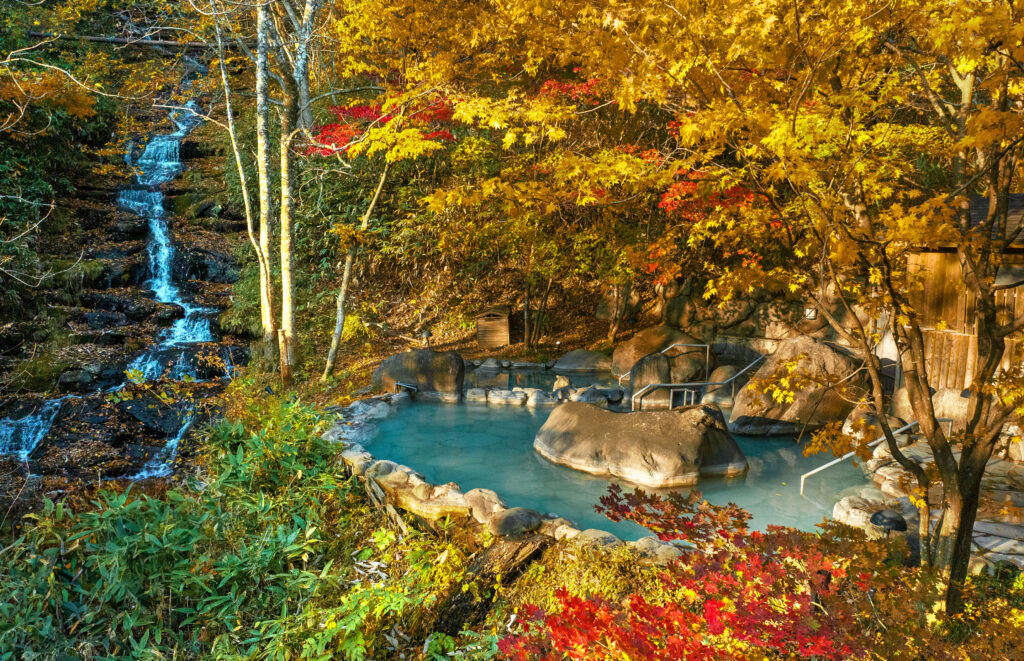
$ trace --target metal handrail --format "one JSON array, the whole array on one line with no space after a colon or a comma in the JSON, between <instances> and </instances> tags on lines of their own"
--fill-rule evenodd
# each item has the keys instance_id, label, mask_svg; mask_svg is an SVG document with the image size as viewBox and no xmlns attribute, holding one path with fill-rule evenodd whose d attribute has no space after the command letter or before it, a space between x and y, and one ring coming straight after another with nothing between
<instances>
[{"instance_id":1,"label":"metal handrail","mask_svg":"<svg viewBox=\"0 0 1024 661\"><path fill-rule=\"evenodd\" d=\"M401 382L395 382L394 384L395 388L394 392L397 393L401 392L400 388L405 388L406 390L410 390L414 392L418 392L418 386L414 384L405 383Z\"/></svg>"},{"instance_id":2,"label":"metal handrail","mask_svg":"<svg viewBox=\"0 0 1024 661\"><path fill-rule=\"evenodd\" d=\"M805 482L806 478L844 461L854 456L857 451L851 451L817 468L802 475L800 481L800 495L804 495ZM907 431L919 425L919 421L915 421L891 432L894 435ZM949 423L948 433L952 435L952 427L953 419L949 418L937 418L935 421L940 423L944 422ZM876 446L887 440L885 435L869 443L866 447L871 448Z\"/></svg>"},{"instance_id":3,"label":"metal handrail","mask_svg":"<svg viewBox=\"0 0 1024 661\"><path fill-rule=\"evenodd\" d=\"M711 345L706 344L675 343L659 351L660 355L676 347L684 347L705 348L705 374L707 374L710 361L710 353ZM633 368L631 368L626 373L619 376L618 379L618 383L621 387L623 379L632 375Z\"/></svg>"},{"instance_id":4,"label":"metal handrail","mask_svg":"<svg viewBox=\"0 0 1024 661\"><path fill-rule=\"evenodd\" d=\"M732 398L735 398L735 381L749 370L767 357L767 354L762 354L748 365L728 379L720 382L696 382L680 383L658 384L649 384L645 386L631 396L631 410L636 410L636 402L638 398L653 390L663 388L671 388L670 393L682 389L691 389L730 385Z\"/></svg>"}]
</instances>

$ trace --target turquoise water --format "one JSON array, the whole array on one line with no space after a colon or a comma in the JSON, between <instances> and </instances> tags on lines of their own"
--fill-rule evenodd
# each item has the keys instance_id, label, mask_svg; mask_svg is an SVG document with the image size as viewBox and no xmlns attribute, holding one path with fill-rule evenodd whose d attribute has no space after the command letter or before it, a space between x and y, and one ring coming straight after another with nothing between
<instances>
[{"instance_id":1,"label":"turquoise water","mask_svg":"<svg viewBox=\"0 0 1024 661\"><path fill-rule=\"evenodd\" d=\"M531 444L551 409L532 411L528 409L480 405L413 404L378 423L378 433L363 443L375 457L400 462L422 473L428 481L437 484L456 481L465 492L474 488L489 488L500 494L510 506L520 506L557 514L575 522L582 529L599 528L613 532L624 539L636 539L650 533L630 522L613 523L593 510L610 481L552 464L535 453ZM804 498L799 493L799 475L828 461L830 456L803 457L800 447L787 439L767 439L738 436L737 440L747 456L750 469L743 478L703 480L698 488L711 503L724 504L734 502L752 513L751 528L760 529L772 524L811 530L829 515L841 491L866 484L862 471L851 463L841 464L808 479Z\"/></svg>"}]
</instances>

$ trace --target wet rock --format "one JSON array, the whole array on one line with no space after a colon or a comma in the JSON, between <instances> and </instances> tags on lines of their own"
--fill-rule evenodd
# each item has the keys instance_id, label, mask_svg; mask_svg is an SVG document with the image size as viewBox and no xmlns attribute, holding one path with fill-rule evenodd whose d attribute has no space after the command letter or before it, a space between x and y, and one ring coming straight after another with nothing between
<instances>
[{"instance_id":1,"label":"wet rock","mask_svg":"<svg viewBox=\"0 0 1024 661\"><path fill-rule=\"evenodd\" d=\"M57 387L60 392L67 393L82 393L87 392L93 389L94 376L85 370L77 369L62 373L58 378L57 383Z\"/></svg>"},{"instance_id":2,"label":"wet rock","mask_svg":"<svg viewBox=\"0 0 1024 661\"><path fill-rule=\"evenodd\" d=\"M607 372L611 367L611 359L601 352L578 349L565 354L554 363L553 369L560 372Z\"/></svg>"},{"instance_id":3,"label":"wet rock","mask_svg":"<svg viewBox=\"0 0 1024 661\"><path fill-rule=\"evenodd\" d=\"M478 488L469 491L465 493L465 499L471 508L473 517L478 523L487 524L496 513L506 509L506 503L499 495L491 490Z\"/></svg>"},{"instance_id":4,"label":"wet rock","mask_svg":"<svg viewBox=\"0 0 1024 661\"><path fill-rule=\"evenodd\" d=\"M95 311L82 313L80 317L89 328L99 330L122 327L130 325L130 321L127 316L122 313L103 310L97 310Z\"/></svg>"},{"instance_id":5,"label":"wet rock","mask_svg":"<svg viewBox=\"0 0 1024 661\"><path fill-rule=\"evenodd\" d=\"M466 390L465 397L465 401L470 402L484 403L487 402L488 394L486 389L482 388L471 388Z\"/></svg>"},{"instance_id":6,"label":"wet rock","mask_svg":"<svg viewBox=\"0 0 1024 661\"><path fill-rule=\"evenodd\" d=\"M139 421L146 429L164 436L172 436L178 432L186 422L189 415L189 402L178 400L170 404L156 396L145 395L118 402L117 407Z\"/></svg>"},{"instance_id":7,"label":"wet rock","mask_svg":"<svg viewBox=\"0 0 1024 661\"><path fill-rule=\"evenodd\" d=\"M562 388L570 387L571 385L570 381L567 376L562 375L558 375L555 379L552 389L553 391L558 390Z\"/></svg>"},{"instance_id":8,"label":"wet rock","mask_svg":"<svg viewBox=\"0 0 1024 661\"><path fill-rule=\"evenodd\" d=\"M497 371L501 369L500 362L496 358L490 357L485 360L480 364L478 369L485 371Z\"/></svg>"},{"instance_id":9,"label":"wet rock","mask_svg":"<svg viewBox=\"0 0 1024 661\"><path fill-rule=\"evenodd\" d=\"M882 509L874 513L870 518L872 524L889 532L905 532L907 529L907 521L901 514L891 509Z\"/></svg>"},{"instance_id":10,"label":"wet rock","mask_svg":"<svg viewBox=\"0 0 1024 661\"><path fill-rule=\"evenodd\" d=\"M695 338L665 324L645 329L639 332L630 339L616 347L612 356L611 371L617 375L627 374L641 358L650 354L659 352L675 344L700 344ZM695 352L703 354L703 350L695 348L677 347L677 351L672 355L683 355L688 353Z\"/></svg>"},{"instance_id":11,"label":"wet rock","mask_svg":"<svg viewBox=\"0 0 1024 661\"><path fill-rule=\"evenodd\" d=\"M438 352L427 349L420 349L394 355L386 359L373 373L372 380L375 391L394 392L396 383L407 383L416 386L418 392L442 392L462 396L465 367L461 356L454 352Z\"/></svg>"},{"instance_id":12,"label":"wet rock","mask_svg":"<svg viewBox=\"0 0 1024 661\"><path fill-rule=\"evenodd\" d=\"M107 235L111 241L119 242L143 239L147 238L149 231L148 224L143 218L125 214L120 216L107 227Z\"/></svg>"},{"instance_id":13,"label":"wet rock","mask_svg":"<svg viewBox=\"0 0 1024 661\"><path fill-rule=\"evenodd\" d=\"M95 309L121 313L133 321L141 321L152 315L157 310L158 304L151 300L105 292L84 292L81 296L82 305Z\"/></svg>"},{"instance_id":14,"label":"wet rock","mask_svg":"<svg viewBox=\"0 0 1024 661\"><path fill-rule=\"evenodd\" d=\"M501 405L521 406L525 404L527 396L525 392L509 390L495 389L488 392L488 403L492 404Z\"/></svg>"},{"instance_id":15,"label":"wet rock","mask_svg":"<svg viewBox=\"0 0 1024 661\"><path fill-rule=\"evenodd\" d=\"M184 317L185 313L184 309L180 306L172 304L162 303L158 303L155 311L152 317L153 322L160 326L170 326L175 321Z\"/></svg>"},{"instance_id":16,"label":"wet rock","mask_svg":"<svg viewBox=\"0 0 1024 661\"><path fill-rule=\"evenodd\" d=\"M530 509L519 507L510 508L493 514L487 523L488 528L494 535L505 537L522 535L536 530L540 527L542 520L540 513Z\"/></svg>"},{"instance_id":17,"label":"wet rock","mask_svg":"<svg viewBox=\"0 0 1024 661\"><path fill-rule=\"evenodd\" d=\"M556 408L539 431L534 443L535 450L550 461L596 475L612 475L643 486L656 487L688 486L697 483L699 476L729 476L743 473L747 467L746 458L728 431L722 413L714 407L697 406L669 411L612 412L589 404L569 401Z\"/></svg>"},{"instance_id":18,"label":"wet rock","mask_svg":"<svg viewBox=\"0 0 1024 661\"><path fill-rule=\"evenodd\" d=\"M845 382L833 388L810 385L796 392L793 402L777 402L769 395L746 388L737 393L735 405L732 411L730 427L734 433L759 436L796 434L802 431L813 431L827 424L845 419L866 391L863 373L850 377L858 368L856 361L846 353L832 346L807 337L798 337L781 342L775 353L766 359L755 375L759 379L770 379L789 361L798 360L797 368L817 380L837 382L845 378Z\"/></svg>"},{"instance_id":19,"label":"wet rock","mask_svg":"<svg viewBox=\"0 0 1024 661\"><path fill-rule=\"evenodd\" d=\"M188 247L180 246L175 253L172 270L174 276L178 281L198 280L217 283L233 283L238 279L239 269L236 260L230 255L192 246Z\"/></svg>"}]
</instances>

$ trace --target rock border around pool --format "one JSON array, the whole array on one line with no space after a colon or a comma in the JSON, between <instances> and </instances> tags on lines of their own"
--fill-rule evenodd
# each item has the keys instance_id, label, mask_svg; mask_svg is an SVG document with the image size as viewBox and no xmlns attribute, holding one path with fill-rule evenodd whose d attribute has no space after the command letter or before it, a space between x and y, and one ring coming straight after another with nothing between
<instances>
[{"instance_id":1,"label":"rock border around pool","mask_svg":"<svg viewBox=\"0 0 1024 661\"><path fill-rule=\"evenodd\" d=\"M330 410L341 418L323 435L325 439L344 446L340 458L347 475L357 477L363 484L370 501L380 510L404 533L408 533L408 523L399 515L399 510L409 513L419 526L436 532L438 522L446 517L480 530L485 528L497 538L514 538L532 534L546 535L557 540L570 540L600 548L628 545L644 560L657 564L667 564L681 555L683 550L652 535L632 542L625 542L610 532L598 529L579 530L571 521L553 514L544 514L523 507L511 507L494 491L487 489L474 489L464 493L455 482L439 485L430 484L414 469L389 460L375 458L360 442L374 432L373 422L387 417L412 399L407 392L359 399L346 407Z\"/></svg>"}]
</instances>

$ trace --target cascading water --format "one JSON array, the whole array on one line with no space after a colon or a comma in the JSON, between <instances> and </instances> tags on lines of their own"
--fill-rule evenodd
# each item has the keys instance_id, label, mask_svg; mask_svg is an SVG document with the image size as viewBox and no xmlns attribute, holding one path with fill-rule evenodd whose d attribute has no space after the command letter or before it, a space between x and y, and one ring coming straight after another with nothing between
<instances>
[{"instance_id":1,"label":"cascading water","mask_svg":"<svg viewBox=\"0 0 1024 661\"><path fill-rule=\"evenodd\" d=\"M173 278L174 247L166 220L162 194L157 187L172 180L181 173L182 168L179 156L180 143L188 133L200 123L201 119L194 113L182 110L173 112L171 116L178 129L170 134L153 137L137 160L132 164L131 149L125 159L137 169L137 186L123 190L119 197L119 204L147 219L151 237L147 247L151 274L148 284L156 300L181 306L185 313L163 336L158 343L136 358L128 367L137 379L149 380L163 376L168 369L170 378L177 379L196 376L194 369L183 352L179 352L176 359L168 360L174 349L190 344L214 341L209 316L214 310L197 306L186 300ZM185 107L192 109L194 102Z\"/></svg>"},{"instance_id":2,"label":"cascading water","mask_svg":"<svg viewBox=\"0 0 1024 661\"><path fill-rule=\"evenodd\" d=\"M170 134L154 136L133 163L131 147L126 156L126 161L137 169L136 185L123 189L118 196L118 205L148 220L150 237L147 247L151 277L147 284L156 301L180 306L185 314L161 335L157 342L131 362L128 372L136 382L164 377L174 379L197 378L195 365L189 358L188 345L215 341L209 318L216 310L195 305L187 299L173 279L173 264L175 252L164 209L164 196L159 187L177 177L183 171L178 149L182 141L202 120L193 112L194 102L189 102L185 109L172 111L171 118L177 129ZM67 397L45 401L39 411L17 419L0 418L0 454L13 455L25 461L50 429ZM195 415L189 411L184 417L180 429L168 439L164 447L132 479L166 476L171 473L179 442L192 424Z\"/></svg>"},{"instance_id":3,"label":"cascading water","mask_svg":"<svg viewBox=\"0 0 1024 661\"><path fill-rule=\"evenodd\" d=\"M67 397L45 401L42 407L36 412L17 419L5 418L0 420L0 455L13 455L20 461L25 461L48 431L60 410L62 404Z\"/></svg>"}]
</instances>

